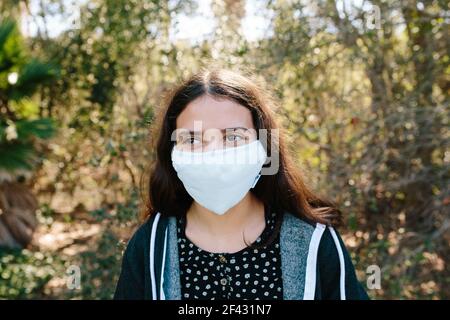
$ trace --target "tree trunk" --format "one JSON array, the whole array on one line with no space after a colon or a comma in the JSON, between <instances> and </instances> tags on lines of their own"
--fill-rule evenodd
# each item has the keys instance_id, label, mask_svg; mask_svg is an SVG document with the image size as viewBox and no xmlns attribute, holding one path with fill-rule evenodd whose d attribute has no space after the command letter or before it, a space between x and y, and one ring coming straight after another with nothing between
<instances>
[{"instance_id":1,"label":"tree trunk","mask_svg":"<svg viewBox=\"0 0 450 320\"><path fill-rule=\"evenodd\" d=\"M24 248L31 242L33 233L37 226L37 221L35 212L38 207L38 203L35 197L27 187L27 186L18 182L4 181L0 183L0 246L12 248Z\"/></svg>"}]
</instances>

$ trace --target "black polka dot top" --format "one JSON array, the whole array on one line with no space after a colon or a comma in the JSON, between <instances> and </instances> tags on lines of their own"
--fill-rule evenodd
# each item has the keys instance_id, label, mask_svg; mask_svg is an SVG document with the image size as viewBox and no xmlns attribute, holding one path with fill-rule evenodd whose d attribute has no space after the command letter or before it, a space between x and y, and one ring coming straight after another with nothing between
<instances>
[{"instance_id":1,"label":"black polka dot top","mask_svg":"<svg viewBox=\"0 0 450 320\"><path fill-rule=\"evenodd\" d=\"M254 248L248 247L234 253L212 253L201 249L191 242L185 235L185 228L186 224L185 217L177 219L178 246L180 261L180 274L182 299L217 299L262 300L282 299L282 283L279 232L275 239L267 246L260 248ZM255 245L261 245L271 234L275 225L275 213L266 210L266 226L259 238L255 241Z\"/></svg>"}]
</instances>

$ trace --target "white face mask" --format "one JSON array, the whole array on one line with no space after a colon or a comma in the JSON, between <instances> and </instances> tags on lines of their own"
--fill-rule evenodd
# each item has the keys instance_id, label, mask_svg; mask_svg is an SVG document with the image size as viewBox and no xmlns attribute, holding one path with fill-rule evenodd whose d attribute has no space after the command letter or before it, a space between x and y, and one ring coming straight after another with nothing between
<instances>
[{"instance_id":1,"label":"white face mask","mask_svg":"<svg viewBox=\"0 0 450 320\"><path fill-rule=\"evenodd\" d=\"M181 151L175 146L172 151L172 162L179 178L182 182L186 190L194 200L204 207L217 214L221 215L237 204L258 181L262 167L266 160L267 155L263 146L259 140L256 140L247 144L235 147L202 152Z\"/></svg>"}]
</instances>

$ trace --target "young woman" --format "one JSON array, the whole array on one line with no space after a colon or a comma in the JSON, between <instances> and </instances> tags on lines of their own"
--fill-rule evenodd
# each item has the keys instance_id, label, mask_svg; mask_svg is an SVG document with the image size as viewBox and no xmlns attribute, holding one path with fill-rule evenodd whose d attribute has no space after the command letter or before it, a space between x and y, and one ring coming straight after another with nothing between
<instances>
[{"instance_id":1,"label":"young woman","mask_svg":"<svg viewBox=\"0 0 450 320\"><path fill-rule=\"evenodd\" d=\"M357 280L352 262L339 235L334 228L341 220L341 213L332 203L317 196L306 186L290 157L274 118L274 102L258 82L242 74L218 68L205 69L191 77L172 92L161 115L157 131L156 160L149 179L146 219L130 240L123 257L122 268L114 299L283 299L289 300L312 299L368 299L367 294Z\"/></svg>"}]
</instances>

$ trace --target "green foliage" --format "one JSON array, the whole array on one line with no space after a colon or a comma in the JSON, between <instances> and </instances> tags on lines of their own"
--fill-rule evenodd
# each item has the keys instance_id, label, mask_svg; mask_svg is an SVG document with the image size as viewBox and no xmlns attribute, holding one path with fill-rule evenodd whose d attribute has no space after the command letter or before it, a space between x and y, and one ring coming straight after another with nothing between
<instances>
[{"instance_id":1,"label":"green foliage","mask_svg":"<svg viewBox=\"0 0 450 320\"><path fill-rule=\"evenodd\" d=\"M33 168L31 162L34 150L31 144L17 143L0 143L0 168L4 169L11 172L18 169L25 169L30 170Z\"/></svg>"},{"instance_id":2,"label":"green foliage","mask_svg":"<svg viewBox=\"0 0 450 320\"><path fill-rule=\"evenodd\" d=\"M60 74L55 64L49 63L43 63L35 59L33 59L24 65L20 70L19 76L16 85L11 86L9 94L9 99L15 101L19 101L34 94L34 93L39 86L50 83L53 80Z\"/></svg>"},{"instance_id":3,"label":"green foliage","mask_svg":"<svg viewBox=\"0 0 450 320\"><path fill-rule=\"evenodd\" d=\"M17 118L22 119L34 119L38 117L39 115L40 107L38 103L29 98L24 98L18 101L10 101L10 107L13 113L17 115Z\"/></svg>"},{"instance_id":4,"label":"green foliage","mask_svg":"<svg viewBox=\"0 0 450 320\"><path fill-rule=\"evenodd\" d=\"M10 19L0 23L0 108L0 169L11 171L18 169L33 169L36 155L34 143L36 139L48 139L54 135L56 127L54 121L50 118L39 117L39 106L31 99L33 95L40 86L47 84L58 76L58 69L54 64L41 62L34 58L29 59L22 39L15 22Z\"/></svg>"},{"instance_id":5,"label":"green foliage","mask_svg":"<svg viewBox=\"0 0 450 320\"><path fill-rule=\"evenodd\" d=\"M29 139L34 136L43 139L47 139L53 136L55 132L55 127L54 120L50 118L41 118L34 120L20 120L15 123L19 141L20 140L25 140Z\"/></svg>"},{"instance_id":6,"label":"green foliage","mask_svg":"<svg viewBox=\"0 0 450 320\"><path fill-rule=\"evenodd\" d=\"M77 299L112 299L121 267L122 255L124 249L124 245L112 231L106 230L102 235L96 246L96 250L82 252L75 263L80 263L82 275L80 290L71 291L67 293L68 298Z\"/></svg>"},{"instance_id":7,"label":"green foliage","mask_svg":"<svg viewBox=\"0 0 450 320\"><path fill-rule=\"evenodd\" d=\"M33 252L26 250L14 250L2 248L0 250L0 299L28 299L32 297L38 298L43 296L41 296L44 286L57 274L62 264L59 258L49 253Z\"/></svg>"},{"instance_id":8,"label":"green foliage","mask_svg":"<svg viewBox=\"0 0 450 320\"><path fill-rule=\"evenodd\" d=\"M112 299L119 274L120 274L122 258L126 243L120 239L114 230L136 225L137 217L137 207L138 201L136 192L131 192L128 203L122 204L117 204L113 211L105 208L92 211L90 214L97 222L101 222L105 230L97 242L94 250L90 250L80 253L72 263L81 266L82 271L81 288L80 290L71 291L67 293L69 298L80 299Z\"/></svg>"},{"instance_id":9,"label":"green foliage","mask_svg":"<svg viewBox=\"0 0 450 320\"><path fill-rule=\"evenodd\" d=\"M33 143L33 138L47 139L53 136L55 132L54 120L47 118L39 118L41 119L29 120L19 120L14 123L12 121L6 122L0 122L0 167L9 171L12 171L16 169L26 169L31 170L35 161L35 153ZM10 133L14 137L9 137Z\"/></svg>"},{"instance_id":10,"label":"green foliage","mask_svg":"<svg viewBox=\"0 0 450 320\"><path fill-rule=\"evenodd\" d=\"M24 49L22 41L20 34L17 29L16 24L13 20L7 20L3 22L0 20L0 89L4 89L8 87L7 75L6 71L16 71L19 65L21 65L24 61Z\"/></svg>"}]
</instances>

